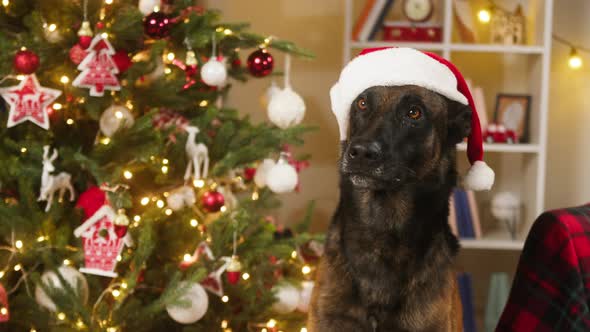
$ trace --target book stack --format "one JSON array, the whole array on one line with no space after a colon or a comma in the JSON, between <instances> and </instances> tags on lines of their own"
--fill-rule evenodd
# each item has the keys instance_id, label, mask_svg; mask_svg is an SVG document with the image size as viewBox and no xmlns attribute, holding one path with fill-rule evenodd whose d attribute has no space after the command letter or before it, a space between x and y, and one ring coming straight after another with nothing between
<instances>
[{"instance_id":1,"label":"book stack","mask_svg":"<svg viewBox=\"0 0 590 332\"><path fill-rule=\"evenodd\" d=\"M380 31L386 16L393 4L395 0L367 0L364 7L361 12L361 14L354 26L353 31L352 40L365 41L374 40L379 30Z\"/></svg>"},{"instance_id":2,"label":"book stack","mask_svg":"<svg viewBox=\"0 0 590 332\"><path fill-rule=\"evenodd\" d=\"M458 273L457 278L458 286L462 305L463 313L463 332L476 332L475 314L473 294L472 279L471 274L462 272L464 273Z\"/></svg>"},{"instance_id":3,"label":"book stack","mask_svg":"<svg viewBox=\"0 0 590 332\"><path fill-rule=\"evenodd\" d=\"M473 239L481 238L481 225L477 205L473 191L466 191L455 187L450 199L449 224L453 233L456 236L460 238Z\"/></svg>"}]
</instances>

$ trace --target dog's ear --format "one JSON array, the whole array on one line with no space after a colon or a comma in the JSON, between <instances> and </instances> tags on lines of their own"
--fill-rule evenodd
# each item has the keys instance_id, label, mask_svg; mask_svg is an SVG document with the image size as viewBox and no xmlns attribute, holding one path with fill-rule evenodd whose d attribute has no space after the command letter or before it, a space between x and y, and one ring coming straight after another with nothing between
<instances>
[{"instance_id":1,"label":"dog's ear","mask_svg":"<svg viewBox=\"0 0 590 332\"><path fill-rule=\"evenodd\" d=\"M466 105L461 104L455 101L449 100L448 103L448 142L453 145L461 142L464 138L469 136L471 132L471 123L472 111L470 107Z\"/></svg>"}]
</instances>

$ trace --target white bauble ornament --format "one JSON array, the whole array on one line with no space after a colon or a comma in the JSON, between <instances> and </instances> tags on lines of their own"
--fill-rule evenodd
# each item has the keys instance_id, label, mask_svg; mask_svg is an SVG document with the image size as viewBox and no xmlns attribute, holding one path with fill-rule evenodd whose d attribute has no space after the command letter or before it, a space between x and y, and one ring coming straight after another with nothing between
<instances>
[{"instance_id":1,"label":"white bauble ornament","mask_svg":"<svg viewBox=\"0 0 590 332\"><path fill-rule=\"evenodd\" d=\"M77 270L68 266L62 266L57 269L73 290L79 292L78 295L85 304L88 298L88 285L84 276ZM48 296L40 285L36 285L35 298L37 303L53 312L57 310L56 306L52 299ZM65 292L60 279L54 271L47 271L42 274L41 279L42 283L51 289L59 289Z\"/></svg>"},{"instance_id":2,"label":"white bauble ornament","mask_svg":"<svg viewBox=\"0 0 590 332\"><path fill-rule=\"evenodd\" d=\"M55 29L50 29L51 26L45 27L44 25L44 35L46 40L50 43L57 43L61 41L63 39L59 30Z\"/></svg>"},{"instance_id":3,"label":"white bauble ornament","mask_svg":"<svg viewBox=\"0 0 590 332\"><path fill-rule=\"evenodd\" d=\"M267 112L270 121L281 129L285 129L298 124L302 121L305 114L306 107L304 102L300 95L299 95L289 87L287 87L277 92L273 92L268 105Z\"/></svg>"},{"instance_id":4,"label":"white bauble ornament","mask_svg":"<svg viewBox=\"0 0 590 332\"><path fill-rule=\"evenodd\" d=\"M265 187L267 183L266 181L268 172L269 172L271 168L275 166L275 161L271 159L264 159L263 161L258 167L255 174L254 179L255 184L260 188L261 188Z\"/></svg>"},{"instance_id":5,"label":"white bauble ornament","mask_svg":"<svg viewBox=\"0 0 590 332\"><path fill-rule=\"evenodd\" d=\"M306 313L308 310L311 298L311 296L314 286L314 282L312 281L303 281L302 284L302 288L300 292L300 296L299 301L297 306L297 310Z\"/></svg>"},{"instance_id":6,"label":"white bauble ornament","mask_svg":"<svg viewBox=\"0 0 590 332\"><path fill-rule=\"evenodd\" d=\"M161 2L160 0L139 0L138 7L139 11L145 16L153 12L155 7L159 7Z\"/></svg>"},{"instance_id":7,"label":"white bauble ornament","mask_svg":"<svg viewBox=\"0 0 590 332\"><path fill-rule=\"evenodd\" d=\"M274 311L280 314L284 314L292 312L296 309L299 303L300 293L298 289L293 286L288 284L277 286L272 289L276 291L275 296L277 300L273 305L272 308Z\"/></svg>"},{"instance_id":8,"label":"white bauble ornament","mask_svg":"<svg viewBox=\"0 0 590 332\"><path fill-rule=\"evenodd\" d=\"M218 61L215 57L211 57L207 63L201 68L201 78L207 85L212 86L223 86L227 78L227 70L224 62Z\"/></svg>"},{"instance_id":9,"label":"white bauble ornament","mask_svg":"<svg viewBox=\"0 0 590 332\"><path fill-rule=\"evenodd\" d=\"M521 205L520 198L515 194L511 192L500 192L495 195L492 199L491 206L491 212L494 217L500 220L511 220L515 218L519 212L520 206Z\"/></svg>"},{"instance_id":10,"label":"white bauble ornament","mask_svg":"<svg viewBox=\"0 0 590 332\"><path fill-rule=\"evenodd\" d=\"M201 319L207 311L208 307L208 296L204 288L199 283L192 283L190 287L183 296L180 297L179 301L184 302L188 302L189 306L183 305L167 305L166 309L171 318L177 322L183 324L191 324ZM181 283L181 287L185 287L186 283Z\"/></svg>"},{"instance_id":11,"label":"white bauble ornament","mask_svg":"<svg viewBox=\"0 0 590 332\"><path fill-rule=\"evenodd\" d=\"M104 135L108 137L112 137L121 127L129 128L133 126L134 122L134 118L131 112L126 107L118 105L112 105L103 112L100 118L99 122L99 126L101 131Z\"/></svg>"},{"instance_id":12,"label":"white bauble ornament","mask_svg":"<svg viewBox=\"0 0 590 332\"><path fill-rule=\"evenodd\" d=\"M281 159L268 171L266 178L266 184L273 192L278 193L284 193L293 191L296 187L298 183L298 175L294 167L285 160Z\"/></svg>"}]
</instances>

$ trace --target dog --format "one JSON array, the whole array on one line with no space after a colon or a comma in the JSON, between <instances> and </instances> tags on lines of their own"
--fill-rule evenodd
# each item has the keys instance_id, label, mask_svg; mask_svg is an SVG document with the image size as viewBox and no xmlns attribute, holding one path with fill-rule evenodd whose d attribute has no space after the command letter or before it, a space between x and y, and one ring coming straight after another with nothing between
<instances>
[{"instance_id":1,"label":"dog","mask_svg":"<svg viewBox=\"0 0 590 332\"><path fill-rule=\"evenodd\" d=\"M457 144L470 135L472 111L469 106L417 85L372 86L360 93L352 103L346 118L349 124L346 139L342 141L339 166L340 180L340 200L327 233L324 255L318 266L316 282L310 305L308 327L309 332L462 331L462 309L455 276L454 261L459 249L458 239L452 234L448 224L449 198L458 178L455 158Z\"/></svg>"}]
</instances>

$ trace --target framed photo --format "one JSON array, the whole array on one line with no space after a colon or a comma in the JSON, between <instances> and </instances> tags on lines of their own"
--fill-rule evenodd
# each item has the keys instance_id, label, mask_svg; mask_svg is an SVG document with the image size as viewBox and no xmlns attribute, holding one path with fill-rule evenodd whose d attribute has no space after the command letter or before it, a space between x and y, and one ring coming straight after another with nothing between
<instances>
[{"instance_id":1,"label":"framed photo","mask_svg":"<svg viewBox=\"0 0 590 332\"><path fill-rule=\"evenodd\" d=\"M526 143L529 139L529 121L530 113L531 95L502 94L497 94L496 106L494 116L494 121L499 124L501 124L508 130L514 132L520 143Z\"/></svg>"}]
</instances>

